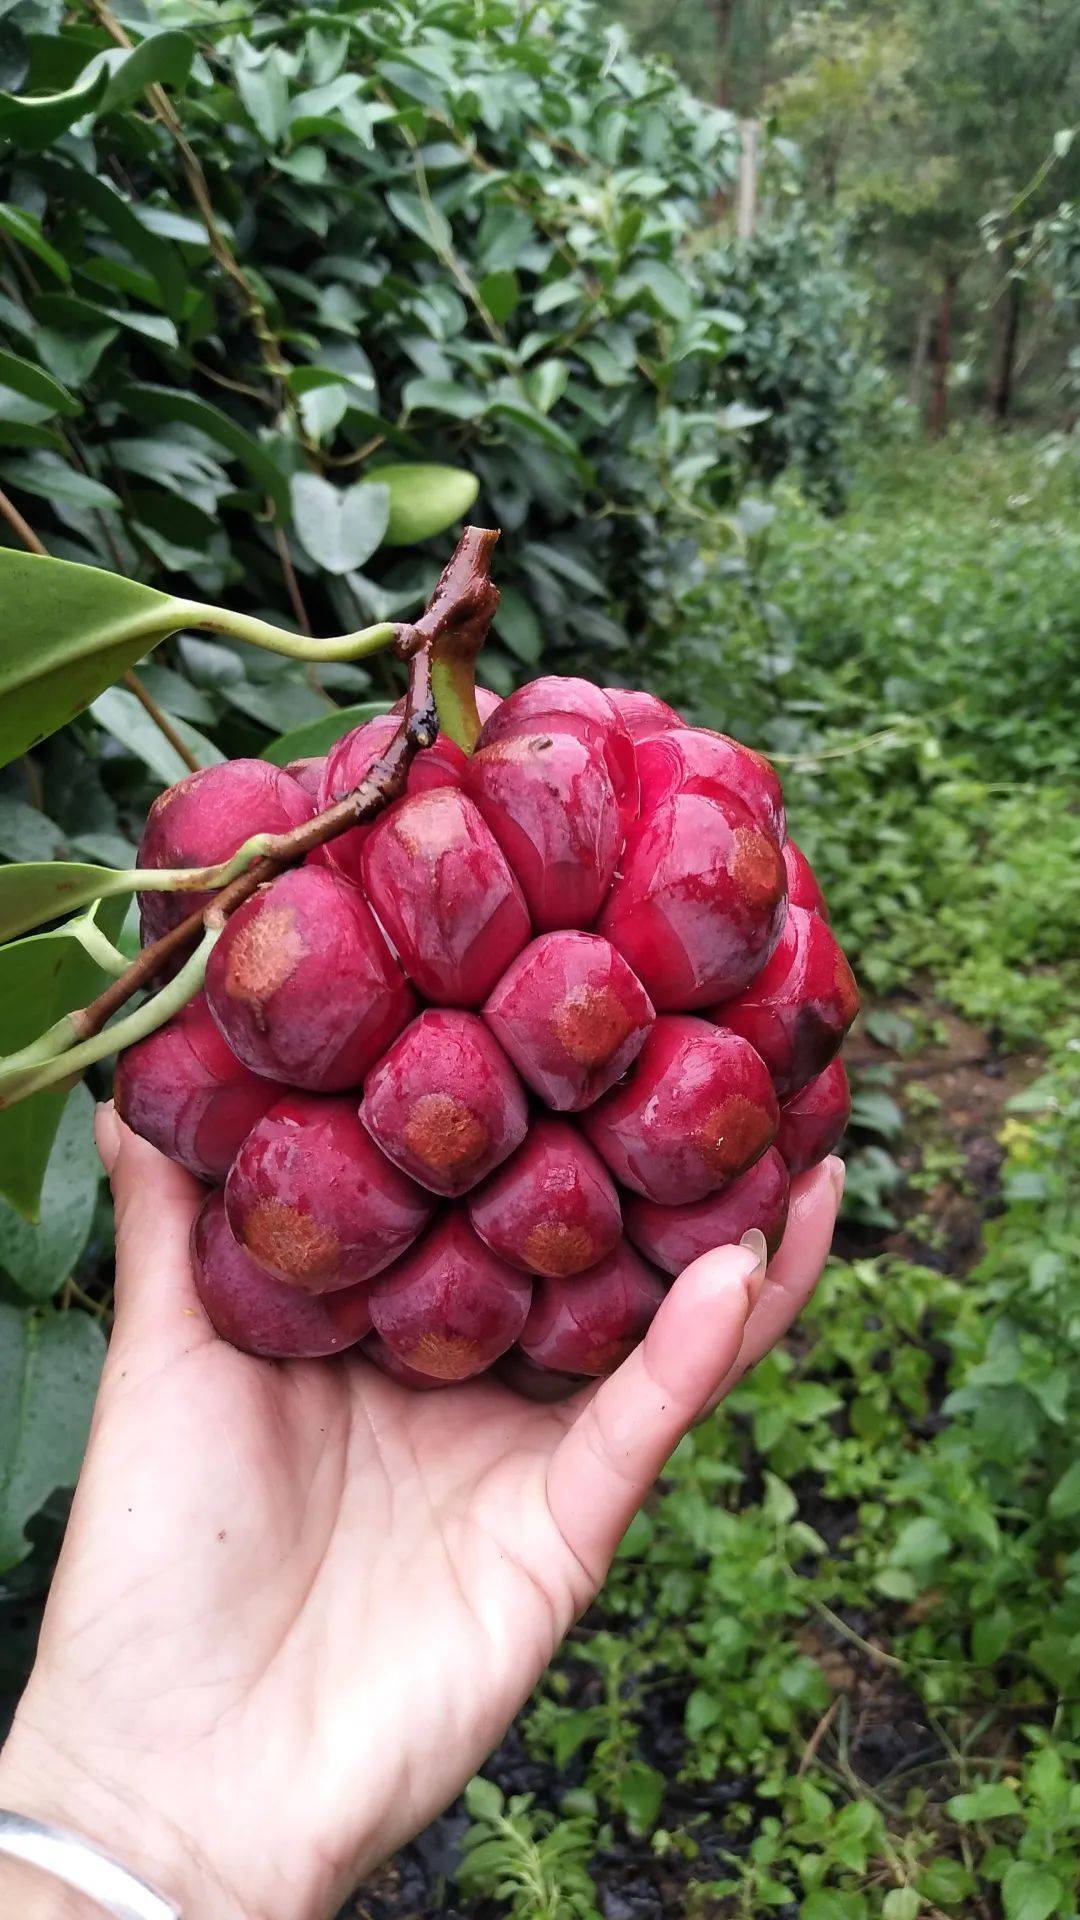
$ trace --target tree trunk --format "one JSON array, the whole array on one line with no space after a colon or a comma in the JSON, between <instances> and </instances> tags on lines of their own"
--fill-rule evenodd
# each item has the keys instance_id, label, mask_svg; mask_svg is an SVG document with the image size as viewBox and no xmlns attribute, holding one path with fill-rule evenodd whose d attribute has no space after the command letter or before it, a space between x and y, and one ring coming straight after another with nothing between
<instances>
[{"instance_id":1,"label":"tree trunk","mask_svg":"<svg viewBox=\"0 0 1080 1920\"><path fill-rule=\"evenodd\" d=\"M934 296L929 290L923 297L918 312L909 368L907 391L909 403L915 408L921 407L923 395L924 378L929 355L934 307Z\"/></svg>"},{"instance_id":2,"label":"tree trunk","mask_svg":"<svg viewBox=\"0 0 1080 1920\"><path fill-rule=\"evenodd\" d=\"M948 418L948 380L951 355L951 331L954 300L958 278L956 267L950 266L944 270L938 312L937 333L928 422L930 436L937 438L945 432Z\"/></svg>"},{"instance_id":3,"label":"tree trunk","mask_svg":"<svg viewBox=\"0 0 1080 1920\"><path fill-rule=\"evenodd\" d=\"M997 350L989 397L990 413L996 424L1002 426L1007 422L1011 409L1022 303L1022 281L1011 276L999 303Z\"/></svg>"},{"instance_id":4,"label":"tree trunk","mask_svg":"<svg viewBox=\"0 0 1080 1920\"><path fill-rule=\"evenodd\" d=\"M757 223L757 198L759 155L759 123L751 118L740 121L740 159L736 209L736 226L739 239L748 240L753 237Z\"/></svg>"}]
</instances>

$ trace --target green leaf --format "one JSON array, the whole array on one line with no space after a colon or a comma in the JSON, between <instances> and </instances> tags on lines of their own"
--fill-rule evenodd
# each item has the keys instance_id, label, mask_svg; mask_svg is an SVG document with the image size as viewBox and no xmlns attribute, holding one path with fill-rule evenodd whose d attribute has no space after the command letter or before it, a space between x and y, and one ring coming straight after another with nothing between
<instances>
[{"instance_id":1,"label":"green leaf","mask_svg":"<svg viewBox=\"0 0 1080 1920\"><path fill-rule=\"evenodd\" d=\"M918 1920L921 1904L919 1894L911 1887L891 1889L884 1897L881 1910L881 1920Z\"/></svg>"},{"instance_id":2,"label":"green leaf","mask_svg":"<svg viewBox=\"0 0 1080 1920\"><path fill-rule=\"evenodd\" d=\"M1006 1817L1018 1817L1023 1811L1015 1789L1003 1782L984 1782L973 1790L952 1796L945 1804L945 1812L961 1825Z\"/></svg>"},{"instance_id":3,"label":"green leaf","mask_svg":"<svg viewBox=\"0 0 1080 1920\"><path fill-rule=\"evenodd\" d=\"M0 866L0 942L13 939L52 920L59 919L96 900L133 892L133 882L123 873L103 866L65 861L37 861Z\"/></svg>"},{"instance_id":4,"label":"green leaf","mask_svg":"<svg viewBox=\"0 0 1080 1920\"><path fill-rule=\"evenodd\" d=\"M125 402L134 415L148 421L179 420L198 429L229 451L246 467L257 484L269 494L283 513L288 513L289 497L288 480L269 450L222 411L196 396L173 388L144 383L126 388Z\"/></svg>"},{"instance_id":5,"label":"green leaf","mask_svg":"<svg viewBox=\"0 0 1080 1920\"><path fill-rule=\"evenodd\" d=\"M479 479L463 469L430 463L397 463L370 469L372 479L389 490L389 519L384 539L386 546L410 545L431 538L461 520L474 504L479 491Z\"/></svg>"},{"instance_id":6,"label":"green leaf","mask_svg":"<svg viewBox=\"0 0 1080 1920\"><path fill-rule=\"evenodd\" d=\"M161 639L183 627L191 619L191 604L99 569L3 549L0 553L0 595L5 617L4 647L0 653L0 766L22 754L70 720Z\"/></svg>"},{"instance_id":7,"label":"green leaf","mask_svg":"<svg viewBox=\"0 0 1080 1920\"><path fill-rule=\"evenodd\" d=\"M21 394L56 413L68 416L77 415L81 410L81 402L35 363L0 349L0 385Z\"/></svg>"},{"instance_id":8,"label":"green leaf","mask_svg":"<svg viewBox=\"0 0 1080 1920\"><path fill-rule=\"evenodd\" d=\"M543 636L539 620L532 604L516 587L503 587L494 624L495 631L520 661L528 665L534 665L539 661L543 648Z\"/></svg>"},{"instance_id":9,"label":"green leaf","mask_svg":"<svg viewBox=\"0 0 1080 1920\"><path fill-rule=\"evenodd\" d=\"M275 148L281 140L289 124L289 96L287 75L279 53L272 47L264 56L253 58L249 49L245 58L238 58L234 67L237 92L252 122L268 147Z\"/></svg>"},{"instance_id":10,"label":"green leaf","mask_svg":"<svg viewBox=\"0 0 1080 1920\"><path fill-rule=\"evenodd\" d=\"M6 139L25 151L39 151L51 145L77 121L98 106L104 97L109 80L107 68L101 66L76 80L74 85L63 92L39 96L0 94L0 139Z\"/></svg>"},{"instance_id":11,"label":"green leaf","mask_svg":"<svg viewBox=\"0 0 1080 1920\"><path fill-rule=\"evenodd\" d=\"M38 809L9 795L0 795L0 852L7 861L50 861L58 857L65 844L65 835L57 825ZM6 870L0 866L0 884Z\"/></svg>"},{"instance_id":12,"label":"green leaf","mask_svg":"<svg viewBox=\"0 0 1080 1920\"><path fill-rule=\"evenodd\" d=\"M644 289L665 314L677 321L685 321L691 318L694 308L693 296L687 281L666 264L657 260L645 260L630 271L618 284L616 291L621 297Z\"/></svg>"},{"instance_id":13,"label":"green leaf","mask_svg":"<svg viewBox=\"0 0 1080 1920\"><path fill-rule=\"evenodd\" d=\"M119 742L127 752L140 759L159 780L169 786L192 771L133 693L122 688L110 687L92 703L90 710L95 720ZM172 723L202 767L222 762L226 756L192 726L175 715L170 715Z\"/></svg>"},{"instance_id":14,"label":"green leaf","mask_svg":"<svg viewBox=\"0 0 1080 1920\"><path fill-rule=\"evenodd\" d=\"M619 1799L632 1827L639 1832L646 1832L656 1824L663 1802L666 1783L663 1775L643 1761L633 1759L625 1769L619 1782Z\"/></svg>"},{"instance_id":15,"label":"green leaf","mask_svg":"<svg viewBox=\"0 0 1080 1920\"><path fill-rule=\"evenodd\" d=\"M390 493L377 474L372 482L361 482L341 491L321 477L310 472L295 475L290 486L294 528L307 553L317 564L332 574L345 574L361 567L383 541L390 518Z\"/></svg>"},{"instance_id":16,"label":"green leaf","mask_svg":"<svg viewBox=\"0 0 1080 1920\"><path fill-rule=\"evenodd\" d=\"M0 204L0 231L30 252L64 284L71 284L71 271L63 255L44 238L39 221L30 213L20 208Z\"/></svg>"},{"instance_id":17,"label":"green leaf","mask_svg":"<svg viewBox=\"0 0 1080 1920\"><path fill-rule=\"evenodd\" d=\"M505 1803L502 1792L494 1783L477 1776L468 1783L465 1789L464 1796L466 1807L471 1817L476 1820L495 1820L501 1815Z\"/></svg>"},{"instance_id":18,"label":"green leaf","mask_svg":"<svg viewBox=\"0 0 1080 1920\"><path fill-rule=\"evenodd\" d=\"M484 395L456 380L421 377L406 382L402 395L404 406L408 412L427 410L463 419L473 419L483 414L488 404Z\"/></svg>"},{"instance_id":19,"label":"green leaf","mask_svg":"<svg viewBox=\"0 0 1080 1920\"><path fill-rule=\"evenodd\" d=\"M189 283L184 263L174 247L145 226L130 203L106 180L82 167L52 164L45 170L46 177L58 192L83 204L100 220L133 258L150 273L157 287L162 304L169 314L178 319L183 310Z\"/></svg>"},{"instance_id":20,"label":"green leaf","mask_svg":"<svg viewBox=\"0 0 1080 1920\"><path fill-rule=\"evenodd\" d=\"M1048 1869L1027 1861L1017 1860L1010 1865L1003 1878L1001 1887L1005 1920L1045 1920L1053 1913L1065 1890L1056 1875Z\"/></svg>"},{"instance_id":21,"label":"green leaf","mask_svg":"<svg viewBox=\"0 0 1080 1920\"><path fill-rule=\"evenodd\" d=\"M398 222L437 253L446 254L452 250L453 237L449 222L433 203L425 204L418 194L400 189L390 189L385 196L385 203Z\"/></svg>"},{"instance_id":22,"label":"green leaf","mask_svg":"<svg viewBox=\"0 0 1080 1920\"><path fill-rule=\"evenodd\" d=\"M120 512L121 504L115 493L101 482L83 473L64 458L51 452L42 451L28 454L21 458L5 461L0 469L3 478L12 486L51 502L58 500L87 511Z\"/></svg>"},{"instance_id":23,"label":"green leaf","mask_svg":"<svg viewBox=\"0 0 1080 1920\"><path fill-rule=\"evenodd\" d=\"M261 758L281 767L296 759L320 756L346 734L370 719L384 715L388 710L387 703L376 701L340 708L294 729L272 741L263 751Z\"/></svg>"},{"instance_id":24,"label":"green leaf","mask_svg":"<svg viewBox=\"0 0 1080 1920\"><path fill-rule=\"evenodd\" d=\"M86 1087L79 1084L68 1097L46 1166L41 1196L39 1224L30 1224L11 1204L0 1198L0 1266L27 1298L44 1301L54 1294L71 1273L89 1235L102 1170L93 1135L94 1100Z\"/></svg>"},{"instance_id":25,"label":"green leaf","mask_svg":"<svg viewBox=\"0 0 1080 1920\"><path fill-rule=\"evenodd\" d=\"M520 289L517 275L512 269L501 269L484 275L478 282L479 295L491 316L497 323L502 324L511 318L519 303Z\"/></svg>"},{"instance_id":26,"label":"green leaf","mask_svg":"<svg viewBox=\"0 0 1080 1920\"><path fill-rule=\"evenodd\" d=\"M8 1055L32 1042L69 1011L91 1000L101 989L107 977L63 928L0 947L0 1055ZM28 1219L35 1220L49 1151L66 1101L64 1091L40 1093L0 1113L0 1193ZM109 939L117 938L127 903L119 899L105 904L98 916L98 924Z\"/></svg>"},{"instance_id":27,"label":"green leaf","mask_svg":"<svg viewBox=\"0 0 1080 1920\"><path fill-rule=\"evenodd\" d=\"M148 36L135 48L114 62L110 59L111 72L99 108L101 114L111 113L135 100L148 86L156 84L182 88L187 81L195 52L195 43L187 34L177 29L168 29Z\"/></svg>"},{"instance_id":28,"label":"green leaf","mask_svg":"<svg viewBox=\"0 0 1080 1920\"><path fill-rule=\"evenodd\" d=\"M1051 1491L1048 1502L1048 1513L1056 1520L1074 1518L1080 1511L1080 1459L1072 1464Z\"/></svg>"},{"instance_id":29,"label":"green leaf","mask_svg":"<svg viewBox=\"0 0 1080 1920\"><path fill-rule=\"evenodd\" d=\"M88 1314L27 1310L0 1305L0 1571L17 1565L29 1549L24 1526L54 1490L73 1486L80 1468L105 1347L103 1333Z\"/></svg>"}]
</instances>

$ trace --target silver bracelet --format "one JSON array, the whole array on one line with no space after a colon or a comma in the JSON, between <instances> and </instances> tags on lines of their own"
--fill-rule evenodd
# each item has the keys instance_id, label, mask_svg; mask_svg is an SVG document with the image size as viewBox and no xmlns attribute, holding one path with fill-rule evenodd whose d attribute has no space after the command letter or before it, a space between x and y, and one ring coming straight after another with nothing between
<instances>
[{"instance_id":1,"label":"silver bracelet","mask_svg":"<svg viewBox=\"0 0 1080 1920\"><path fill-rule=\"evenodd\" d=\"M89 1841L67 1831L0 1809L0 1855L24 1861L92 1899L111 1920L182 1920L179 1909Z\"/></svg>"}]
</instances>

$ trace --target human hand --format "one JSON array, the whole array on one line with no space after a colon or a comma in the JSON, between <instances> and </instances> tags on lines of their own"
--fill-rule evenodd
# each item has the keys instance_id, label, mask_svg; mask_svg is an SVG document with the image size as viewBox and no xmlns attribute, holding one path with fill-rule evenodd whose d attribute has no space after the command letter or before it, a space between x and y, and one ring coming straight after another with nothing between
<instances>
[{"instance_id":1,"label":"human hand","mask_svg":"<svg viewBox=\"0 0 1080 1920\"><path fill-rule=\"evenodd\" d=\"M102 1109L98 1138L117 1209L116 1321L85 1460L31 1678L0 1764L0 1803L82 1831L179 1901L186 1920L323 1920L373 1865L432 1819L482 1762L601 1583L621 1535L685 1430L776 1342L812 1293L828 1252L843 1175L834 1159L795 1182L787 1234L763 1284L753 1250L725 1247L693 1263L672 1287L643 1343L611 1378L558 1404L534 1405L489 1378L444 1392L411 1394L354 1354L328 1361L276 1363L247 1358L215 1337L192 1288L187 1236L204 1190Z\"/></svg>"}]
</instances>

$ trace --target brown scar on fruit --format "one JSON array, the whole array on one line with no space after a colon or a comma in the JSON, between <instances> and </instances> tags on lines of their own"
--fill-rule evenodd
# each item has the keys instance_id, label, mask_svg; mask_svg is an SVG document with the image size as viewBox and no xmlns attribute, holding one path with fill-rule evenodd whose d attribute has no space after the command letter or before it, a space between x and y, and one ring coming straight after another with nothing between
<instances>
[{"instance_id":1,"label":"brown scar on fruit","mask_svg":"<svg viewBox=\"0 0 1080 1920\"><path fill-rule=\"evenodd\" d=\"M340 1257L340 1243L335 1235L318 1225L307 1215L277 1199L268 1199L249 1206L243 1215L242 1234L244 1244L255 1259L294 1275L297 1279L321 1277L334 1269Z\"/></svg>"},{"instance_id":2,"label":"brown scar on fruit","mask_svg":"<svg viewBox=\"0 0 1080 1920\"><path fill-rule=\"evenodd\" d=\"M707 1165L719 1173L731 1173L741 1169L761 1145L764 1114L761 1106L744 1095L734 1094L714 1108L701 1120L690 1138Z\"/></svg>"},{"instance_id":3,"label":"brown scar on fruit","mask_svg":"<svg viewBox=\"0 0 1080 1920\"><path fill-rule=\"evenodd\" d=\"M487 1151L490 1143L489 1130L473 1109L449 1095L432 1092L416 1100L403 1133L404 1141L411 1152L428 1167L439 1172L457 1171L475 1162Z\"/></svg>"},{"instance_id":4,"label":"brown scar on fruit","mask_svg":"<svg viewBox=\"0 0 1080 1920\"><path fill-rule=\"evenodd\" d=\"M411 856L434 857L461 839L461 820L457 805L436 789L421 796L423 804L409 807L393 817L393 831Z\"/></svg>"},{"instance_id":5,"label":"brown scar on fruit","mask_svg":"<svg viewBox=\"0 0 1080 1920\"><path fill-rule=\"evenodd\" d=\"M257 1014L268 999L287 981L307 950L292 908L267 906L235 933L227 955L224 976L225 990L229 997L246 1003Z\"/></svg>"},{"instance_id":6,"label":"brown scar on fruit","mask_svg":"<svg viewBox=\"0 0 1080 1920\"><path fill-rule=\"evenodd\" d=\"M634 1023L620 997L610 988L586 986L565 998L552 1017L552 1029L567 1053L575 1062L588 1066L601 1066L611 1058L633 1030Z\"/></svg>"},{"instance_id":7,"label":"brown scar on fruit","mask_svg":"<svg viewBox=\"0 0 1080 1920\"><path fill-rule=\"evenodd\" d=\"M774 841L756 828L738 826L733 832L733 848L728 864L729 870L739 889L753 907L773 906L782 896L786 882L786 877L782 857Z\"/></svg>"},{"instance_id":8,"label":"brown scar on fruit","mask_svg":"<svg viewBox=\"0 0 1080 1920\"><path fill-rule=\"evenodd\" d=\"M533 1228L524 1242L522 1250L527 1261L540 1272L559 1277L566 1277L582 1271L594 1257L596 1252L595 1237L582 1225L550 1223Z\"/></svg>"},{"instance_id":9,"label":"brown scar on fruit","mask_svg":"<svg viewBox=\"0 0 1080 1920\"><path fill-rule=\"evenodd\" d=\"M435 1378L450 1380L458 1380L467 1377L474 1367L478 1351L477 1344L465 1337L426 1331L403 1358L406 1365Z\"/></svg>"}]
</instances>

